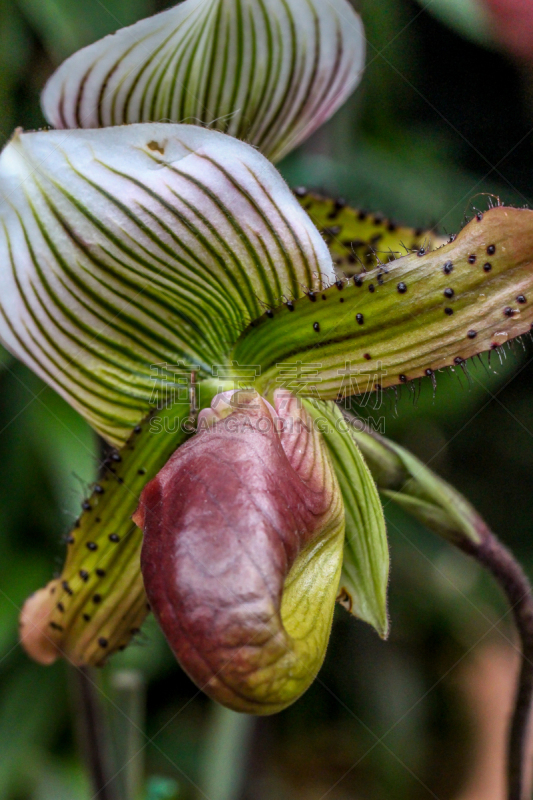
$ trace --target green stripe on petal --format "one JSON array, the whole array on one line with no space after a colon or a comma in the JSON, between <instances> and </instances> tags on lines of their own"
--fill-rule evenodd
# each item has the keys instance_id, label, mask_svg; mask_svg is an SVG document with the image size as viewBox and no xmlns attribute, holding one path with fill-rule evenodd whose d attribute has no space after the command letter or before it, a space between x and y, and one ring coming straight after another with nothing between
<instances>
[{"instance_id":1,"label":"green stripe on petal","mask_svg":"<svg viewBox=\"0 0 533 800\"><path fill-rule=\"evenodd\" d=\"M150 121L189 122L205 125L252 143L273 160L279 160L331 116L358 84L364 64L365 45L362 23L347 0L187 0L173 8L121 30L81 50L66 61L51 78L43 92L42 103L46 119L57 128L92 128Z\"/></svg>"},{"instance_id":2,"label":"green stripe on petal","mask_svg":"<svg viewBox=\"0 0 533 800\"><path fill-rule=\"evenodd\" d=\"M412 228L397 224L380 214L373 214L348 206L343 199L334 200L300 188L295 190L295 195L323 236L330 250L337 272L341 276L352 276L363 269L370 270L394 260L410 251L418 252L422 249L426 252L446 243L446 239L438 236L432 229Z\"/></svg>"},{"instance_id":3,"label":"green stripe on petal","mask_svg":"<svg viewBox=\"0 0 533 800\"><path fill-rule=\"evenodd\" d=\"M389 555L385 522L381 503L373 477L351 432L351 427L344 418L339 408L332 403L304 401L305 408L310 413L324 438L331 456L344 501L346 533L343 563L338 600L355 616L372 625L382 638L387 638L389 622L387 611L387 590L389 574Z\"/></svg>"},{"instance_id":4,"label":"green stripe on petal","mask_svg":"<svg viewBox=\"0 0 533 800\"><path fill-rule=\"evenodd\" d=\"M533 214L531 210L497 207L475 217L452 242L434 251L410 255L338 283L319 293L312 293L258 321L242 335L232 357L241 363L262 363L264 370L255 387L265 396L280 386L323 399L339 399L406 382L462 362L478 353L499 348L510 340L530 331L533 321Z\"/></svg>"},{"instance_id":5,"label":"green stripe on petal","mask_svg":"<svg viewBox=\"0 0 533 800\"><path fill-rule=\"evenodd\" d=\"M131 429L154 405L154 391L175 380L177 368L210 376L214 365L226 363L232 345L246 325L285 295L301 294L304 287L321 285L320 273L332 273L327 247L274 168L252 147L222 134L192 126L143 124L95 131L17 133L0 157L0 338L9 349L65 397L109 442L124 443Z\"/></svg>"}]
</instances>

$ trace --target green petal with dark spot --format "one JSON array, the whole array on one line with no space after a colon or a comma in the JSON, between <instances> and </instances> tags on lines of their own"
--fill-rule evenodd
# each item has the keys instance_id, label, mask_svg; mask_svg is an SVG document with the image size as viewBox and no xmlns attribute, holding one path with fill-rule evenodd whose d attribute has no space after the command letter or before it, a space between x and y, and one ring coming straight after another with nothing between
<instances>
[{"instance_id":1,"label":"green petal with dark spot","mask_svg":"<svg viewBox=\"0 0 533 800\"><path fill-rule=\"evenodd\" d=\"M386 264L411 251L418 252L422 250L427 252L445 243L446 239L437 235L433 229L412 228L398 224L380 214L368 212L351 207L342 199L335 200L301 189L295 189L295 195L323 236L330 250L339 277L352 276L364 270L372 270L382 263Z\"/></svg>"},{"instance_id":2,"label":"green petal with dark spot","mask_svg":"<svg viewBox=\"0 0 533 800\"><path fill-rule=\"evenodd\" d=\"M512 339L530 331L533 321L533 210L497 207L475 217L449 244L424 254L411 254L350 280L340 281L323 292L311 292L256 322L241 337L234 350L233 358L241 363L257 363L263 365L263 373L256 386L264 395L283 385L294 391L324 399L339 399L352 395L363 394L425 376L434 376L437 370L458 364L483 351L497 349Z\"/></svg>"},{"instance_id":3,"label":"green petal with dark spot","mask_svg":"<svg viewBox=\"0 0 533 800\"><path fill-rule=\"evenodd\" d=\"M139 630L149 610L140 569L141 532L131 518L137 507L142 490L147 482L153 478L191 431L188 403L177 403L170 408L150 417L135 429L126 445L119 451L114 451L105 462L102 476L83 505L83 512L67 539L67 557L61 575L28 599L21 614L21 643L32 657L42 663L50 663L62 656L77 665L102 665L113 652L124 647Z\"/></svg>"}]
</instances>

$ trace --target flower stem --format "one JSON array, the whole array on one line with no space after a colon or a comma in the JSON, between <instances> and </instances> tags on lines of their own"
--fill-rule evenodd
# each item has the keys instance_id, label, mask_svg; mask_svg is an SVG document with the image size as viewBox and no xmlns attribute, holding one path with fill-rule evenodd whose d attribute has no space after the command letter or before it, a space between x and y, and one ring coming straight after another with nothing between
<instances>
[{"instance_id":1,"label":"flower stem","mask_svg":"<svg viewBox=\"0 0 533 800\"><path fill-rule=\"evenodd\" d=\"M215 800L233 800L241 796L255 718L247 714L234 712L220 705L213 703L210 709L209 725L205 745L201 782L202 796Z\"/></svg>"},{"instance_id":2,"label":"flower stem","mask_svg":"<svg viewBox=\"0 0 533 800\"><path fill-rule=\"evenodd\" d=\"M110 768L110 744L103 711L97 695L94 671L90 668L82 667L75 670L75 677L77 682L80 726L80 737L82 750L90 775L93 791L92 800L117 800L117 793Z\"/></svg>"},{"instance_id":3,"label":"flower stem","mask_svg":"<svg viewBox=\"0 0 533 800\"><path fill-rule=\"evenodd\" d=\"M122 794L125 800L139 800L143 795L145 766L144 762L146 738L144 734L146 701L145 692L145 682L141 671L136 669L120 669L110 673L110 682L113 701L110 708L110 722L114 743L115 763Z\"/></svg>"},{"instance_id":4,"label":"flower stem","mask_svg":"<svg viewBox=\"0 0 533 800\"><path fill-rule=\"evenodd\" d=\"M466 539L457 544L462 550L470 555L491 573L498 583L510 604L521 641L521 664L516 691L514 708L509 731L507 762L508 800L528 800L531 796L531 788L529 784L527 763L528 753L529 727L533 694L533 598L530 584L522 569L508 549L500 543L495 535L483 525L484 529L479 531L481 539L479 545Z\"/></svg>"}]
</instances>

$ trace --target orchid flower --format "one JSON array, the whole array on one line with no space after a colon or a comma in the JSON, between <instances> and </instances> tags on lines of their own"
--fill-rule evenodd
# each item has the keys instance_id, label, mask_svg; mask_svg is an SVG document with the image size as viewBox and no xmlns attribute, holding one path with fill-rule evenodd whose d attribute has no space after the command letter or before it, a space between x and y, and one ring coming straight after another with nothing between
<instances>
[{"instance_id":1,"label":"orchid flower","mask_svg":"<svg viewBox=\"0 0 533 800\"><path fill-rule=\"evenodd\" d=\"M140 491L190 433L190 386L185 386L185 400L168 405L155 417L142 422L154 410L154 365L158 365L159 389L165 393L177 377L173 366L181 363L181 374L194 374L199 407L217 407L220 394L247 378L239 372L251 362L239 362L231 355L242 333L287 291L293 299L306 297L302 287L318 292L333 275L328 248L273 166L253 148L225 135L193 126L145 124L103 130L17 134L1 156L0 173L4 195L2 252L13 268L2 274L2 336L7 345L70 401L110 443L122 448L110 460L71 537L67 562L61 578L31 599L23 614L25 647L40 660L51 661L62 651L77 663L99 663L130 639L147 612L139 566L140 533L130 519L137 507ZM334 529L335 560L327 547L316 551L313 569L325 569L324 586L315 581L317 596L330 592L325 627L318 641L310 631L312 668L307 669L308 681L315 675L325 650L342 559L345 524L362 526L351 545L353 570L362 572L353 594L354 607L384 635L387 628L385 600L388 561L383 518L375 487L357 449L350 445L347 458L358 484L350 488L351 516L340 514L340 491L320 437L311 424L309 464L293 464L280 433L272 434L280 469L293 474L295 484L291 504L298 504L298 490L321 494L323 525L304 521L278 580L281 604L285 577L294 581L294 605L303 590L292 574L311 553L302 546L308 540L315 546ZM308 571L301 570L301 584L308 588ZM283 380L261 394L271 397ZM237 518L227 536L238 536ZM283 502L272 489L271 503ZM251 385L262 378L260 365Z\"/></svg>"},{"instance_id":2,"label":"orchid flower","mask_svg":"<svg viewBox=\"0 0 533 800\"><path fill-rule=\"evenodd\" d=\"M202 690L234 710L266 714L285 708L303 693L315 677L325 656L336 599L386 638L388 558L385 524L378 488L465 549L484 546L487 535L467 503L400 450L375 437L366 438L340 406L351 397L429 376L529 331L533 321L533 213L499 206L479 215L438 250L423 247L414 231L415 251L394 259L402 235L389 226L391 260L345 272L359 228L370 223L349 209L299 192L296 199L272 164L332 113L355 85L363 57L361 24L345 0L280 0L267 5L261 0L191 0L76 53L50 80L42 101L49 121L69 131L16 132L0 157L0 336L5 346L74 406L113 448L71 534L63 574L28 599L21 616L21 639L29 654L46 664L63 655L78 665L99 665L130 642L151 607L180 663ZM329 220L318 230L303 206ZM192 118L202 126L147 120Z\"/></svg>"}]
</instances>

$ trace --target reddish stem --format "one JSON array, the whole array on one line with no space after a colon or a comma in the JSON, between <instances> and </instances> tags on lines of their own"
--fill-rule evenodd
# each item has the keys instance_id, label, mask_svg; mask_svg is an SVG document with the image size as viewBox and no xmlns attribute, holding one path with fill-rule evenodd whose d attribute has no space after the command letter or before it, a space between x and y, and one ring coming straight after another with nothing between
<instances>
[{"instance_id":1,"label":"reddish stem","mask_svg":"<svg viewBox=\"0 0 533 800\"><path fill-rule=\"evenodd\" d=\"M460 548L471 556L490 572L498 583L510 604L521 641L521 665L516 691L514 708L509 731L507 760L508 800L528 800L531 796L527 766L530 718L533 695L533 598L530 584L524 572L511 553L484 524L479 532L481 536L480 545L466 540L457 543Z\"/></svg>"}]
</instances>

